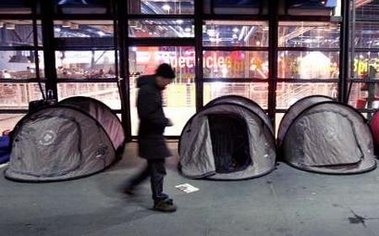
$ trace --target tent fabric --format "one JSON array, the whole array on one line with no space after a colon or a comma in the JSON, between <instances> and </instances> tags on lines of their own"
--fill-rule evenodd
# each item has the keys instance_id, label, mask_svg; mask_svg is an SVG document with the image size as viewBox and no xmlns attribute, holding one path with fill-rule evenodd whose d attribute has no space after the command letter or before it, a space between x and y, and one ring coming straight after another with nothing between
<instances>
[{"instance_id":1,"label":"tent fabric","mask_svg":"<svg viewBox=\"0 0 379 236\"><path fill-rule=\"evenodd\" d=\"M285 115L282 119L280 123L277 136L277 140L278 146L280 146L285 135L285 133L288 129L288 128L292 123L297 116L299 114L306 109L311 106L320 102L327 101L332 101L334 100L330 97L325 96L321 95L312 95L310 96L309 96L299 100L289 108Z\"/></svg>"},{"instance_id":2,"label":"tent fabric","mask_svg":"<svg viewBox=\"0 0 379 236\"><path fill-rule=\"evenodd\" d=\"M226 95L214 99L207 104L205 105L207 106L211 106L215 104L218 104L229 103L243 106L250 110L255 114L261 119L262 119L265 125L269 128L272 133L274 133L274 131L272 123L270 119L264 111L258 104L251 100L241 96L235 95Z\"/></svg>"},{"instance_id":3,"label":"tent fabric","mask_svg":"<svg viewBox=\"0 0 379 236\"><path fill-rule=\"evenodd\" d=\"M320 173L341 174L362 173L374 169L376 165L373 149L372 135L364 117L357 111L354 108L321 96L311 96L294 103L283 118L279 128L278 143L278 148L284 161L293 166L303 170L311 171Z\"/></svg>"},{"instance_id":4,"label":"tent fabric","mask_svg":"<svg viewBox=\"0 0 379 236\"><path fill-rule=\"evenodd\" d=\"M100 101L90 97L78 96L70 97L60 101L59 104L63 105L72 106L81 110L85 112L90 115L102 125L111 140L113 145L115 149L122 146L124 142L125 138L124 131L121 123L117 115L113 113L111 109L106 105Z\"/></svg>"},{"instance_id":5,"label":"tent fabric","mask_svg":"<svg viewBox=\"0 0 379 236\"><path fill-rule=\"evenodd\" d=\"M12 180L38 182L66 180L90 175L98 172L104 169L113 163L118 159L117 151L122 149L124 134L119 120L105 105L94 99L80 97L74 99L69 102L39 109L28 114L19 121L15 127L12 142L11 158L8 167L5 171L5 177ZM119 137L112 139L116 133ZM79 102L75 104L75 99Z\"/></svg>"},{"instance_id":6,"label":"tent fabric","mask_svg":"<svg viewBox=\"0 0 379 236\"><path fill-rule=\"evenodd\" d=\"M261 176L269 173L274 169L276 156L275 141L272 129L272 124L268 122L267 118L262 119L260 116L265 116L261 108L255 103L245 98L237 96L224 96L216 99L207 104L204 108L188 120L182 131L179 142L179 169L181 174L188 177L196 179L202 178L224 180L235 180L253 178Z\"/></svg>"}]
</instances>

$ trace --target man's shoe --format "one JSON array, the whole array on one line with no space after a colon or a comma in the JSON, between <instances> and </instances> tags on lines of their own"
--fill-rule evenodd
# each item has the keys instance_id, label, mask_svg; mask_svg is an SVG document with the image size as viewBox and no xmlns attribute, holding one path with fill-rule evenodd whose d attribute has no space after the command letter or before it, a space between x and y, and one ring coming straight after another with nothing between
<instances>
[{"instance_id":1,"label":"man's shoe","mask_svg":"<svg viewBox=\"0 0 379 236\"><path fill-rule=\"evenodd\" d=\"M124 194L131 195L131 196L136 194L136 187L129 183L127 184L125 184L119 187L120 192Z\"/></svg>"},{"instance_id":2,"label":"man's shoe","mask_svg":"<svg viewBox=\"0 0 379 236\"><path fill-rule=\"evenodd\" d=\"M130 187L126 188L122 191L126 194L129 195L135 195L135 191L134 188Z\"/></svg>"},{"instance_id":3,"label":"man's shoe","mask_svg":"<svg viewBox=\"0 0 379 236\"><path fill-rule=\"evenodd\" d=\"M175 212L177 210L177 206L174 204L172 199L166 199L164 200L159 200L155 201L154 205L153 210L164 212Z\"/></svg>"}]
</instances>

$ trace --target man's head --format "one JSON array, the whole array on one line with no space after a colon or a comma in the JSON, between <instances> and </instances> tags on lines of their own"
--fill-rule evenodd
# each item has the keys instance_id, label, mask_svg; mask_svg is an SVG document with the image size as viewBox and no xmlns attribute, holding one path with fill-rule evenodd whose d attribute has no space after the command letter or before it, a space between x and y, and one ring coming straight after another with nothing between
<instances>
[{"instance_id":1,"label":"man's head","mask_svg":"<svg viewBox=\"0 0 379 236\"><path fill-rule=\"evenodd\" d=\"M156 74L155 72L156 78L156 82L158 86L159 87L164 90L166 86L172 82L175 77L175 73L171 66L169 64L165 63L161 64L160 64L156 70Z\"/></svg>"}]
</instances>

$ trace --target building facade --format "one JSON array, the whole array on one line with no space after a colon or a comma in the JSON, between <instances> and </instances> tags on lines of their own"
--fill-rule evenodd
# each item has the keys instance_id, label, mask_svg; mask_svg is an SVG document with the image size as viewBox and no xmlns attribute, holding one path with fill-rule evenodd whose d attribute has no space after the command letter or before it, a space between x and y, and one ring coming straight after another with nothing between
<instances>
[{"instance_id":1,"label":"building facade","mask_svg":"<svg viewBox=\"0 0 379 236\"><path fill-rule=\"evenodd\" d=\"M225 95L239 95L253 100L265 110L277 129L282 116L294 102L309 95L326 95L356 108L368 118L378 109L379 61L379 21L376 16L379 11L379 0L279 0L275 1L253 0L236 1L222 0L110 0L57 0L53 1L31 0L0 1L0 130L12 129L19 119L27 113L29 102L51 96L58 100L73 96L89 96L102 101L118 114L130 139L137 134L138 119L135 106L136 91L135 80L139 75L153 73L156 66L163 62L170 63L175 69L177 77L163 94L166 115L173 120L175 126L167 128L165 136L177 137L188 119L212 99Z\"/></svg>"}]
</instances>

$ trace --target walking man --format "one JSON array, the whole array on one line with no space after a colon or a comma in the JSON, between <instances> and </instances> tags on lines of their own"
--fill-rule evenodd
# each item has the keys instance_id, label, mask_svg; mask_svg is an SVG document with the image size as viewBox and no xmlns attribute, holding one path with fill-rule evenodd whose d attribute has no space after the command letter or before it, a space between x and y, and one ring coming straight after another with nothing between
<instances>
[{"instance_id":1,"label":"walking man","mask_svg":"<svg viewBox=\"0 0 379 236\"><path fill-rule=\"evenodd\" d=\"M168 212L174 212L177 208L173 201L167 194L163 193L163 181L166 174L165 163L165 158L170 157L171 153L166 144L163 134L166 126L172 126L170 119L166 118L163 110L161 93L166 87L175 78L175 74L172 68L169 64L164 63L159 65L153 75L146 75L140 76L137 80L137 87L139 88L137 100L137 109L140 122L138 133L138 152L140 157L147 160L147 166L140 173L130 180L125 190L126 194L132 194L136 186L150 176L152 195L154 202L153 210Z\"/></svg>"}]
</instances>

